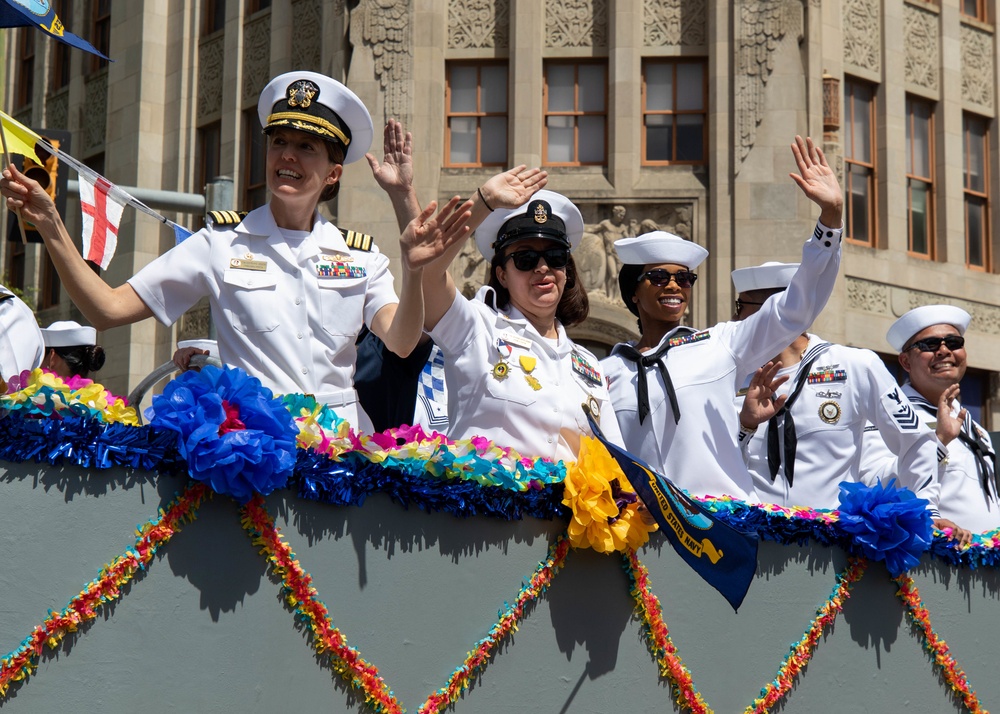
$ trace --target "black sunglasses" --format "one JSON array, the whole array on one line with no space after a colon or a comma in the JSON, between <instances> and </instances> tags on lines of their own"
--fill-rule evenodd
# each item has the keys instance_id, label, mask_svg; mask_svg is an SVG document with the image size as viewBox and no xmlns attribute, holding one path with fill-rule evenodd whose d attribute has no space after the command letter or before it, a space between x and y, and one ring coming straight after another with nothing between
<instances>
[{"instance_id":1,"label":"black sunglasses","mask_svg":"<svg viewBox=\"0 0 1000 714\"><path fill-rule=\"evenodd\" d=\"M735 309L737 314L741 313L744 306L751 305L761 306L765 302L759 302L746 300L736 299L735 302Z\"/></svg>"},{"instance_id":2,"label":"black sunglasses","mask_svg":"<svg viewBox=\"0 0 1000 714\"><path fill-rule=\"evenodd\" d=\"M523 272L534 270L540 259L544 259L549 268L556 269L565 268L569 262L570 252L565 248L551 248L542 251L532 250L520 250L507 255L503 261L512 260L516 269Z\"/></svg>"},{"instance_id":3,"label":"black sunglasses","mask_svg":"<svg viewBox=\"0 0 1000 714\"><path fill-rule=\"evenodd\" d=\"M936 352L943 343L949 350L954 351L963 348L965 343L964 337L959 335L951 335L944 337L930 337L915 341L906 350L915 348L922 352Z\"/></svg>"},{"instance_id":4,"label":"black sunglasses","mask_svg":"<svg viewBox=\"0 0 1000 714\"><path fill-rule=\"evenodd\" d=\"M645 278L653 285L657 287L665 287L673 280L681 288L691 288L695 283L697 279L697 274L689 270L681 270L673 273L664 269L653 269L642 274L638 277L637 282L642 282Z\"/></svg>"}]
</instances>

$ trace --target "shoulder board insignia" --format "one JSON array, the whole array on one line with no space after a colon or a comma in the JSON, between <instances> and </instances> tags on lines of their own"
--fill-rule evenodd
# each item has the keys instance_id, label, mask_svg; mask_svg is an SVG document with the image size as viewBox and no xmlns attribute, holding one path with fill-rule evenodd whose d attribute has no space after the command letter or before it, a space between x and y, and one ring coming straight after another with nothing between
<instances>
[{"instance_id":1,"label":"shoulder board insignia","mask_svg":"<svg viewBox=\"0 0 1000 714\"><path fill-rule=\"evenodd\" d=\"M344 237L348 247L354 250L371 251L374 244L374 240L372 236L351 230L344 231Z\"/></svg>"},{"instance_id":2,"label":"shoulder board insignia","mask_svg":"<svg viewBox=\"0 0 1000 714\"><path fill-rule=\"evenodd\" d=\"M219 228L238 225L246 216L249 213L245 211L236 212L238 211L224 210L226 211L210 211L208 214L208 222L211 227Z\"/></svg>"},{"instance_id":3,"label":"shoulder board insignia","mask_svg":"<svg viewBox=\"0 0 1000 714\"><path fill-rule=\"evenodd\" d=\"M691 334L671 338L667 343L672 347L699 342L710 338L711 332L707 330Z\"/></svg>"}]
</instances>

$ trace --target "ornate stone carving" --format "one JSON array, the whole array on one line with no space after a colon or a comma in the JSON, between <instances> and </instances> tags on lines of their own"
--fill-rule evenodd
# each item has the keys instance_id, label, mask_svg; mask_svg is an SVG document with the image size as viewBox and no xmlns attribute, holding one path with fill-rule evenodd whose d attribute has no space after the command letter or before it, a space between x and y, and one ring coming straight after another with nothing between
<instances>
[{"instance_id":1,"label":"ornate stone carving","mask_svg":"<svg viewBox=\"0 0 1000 714\"><path fill-rule=\"evenodd\" d=\"M775 50L786 34L794 30L801 21L801 7L798 3L785 0L741 0L738 9L736 72L736 138L737 169L753 147L756 137L756 130L763 117L765 88L773 68Z\"/></svg>"},{"instance_id":2,"label":"ornate stone carving","mask_svg":"<svg viewBox=\"0 0 1000 714\"><path fill-rule=\"evenodd\" d=\"M32 115L32 106L29 104L12 114L17 121L26 126L30 126L33 124Z\"/></svg>"},{"instance_id":3,"label":"ornate stone carving","mask_svg":"<svg viewBox=\"0 0 1000 714\"><path fill-rule=\"evenodd\" d=\"M83 130L83 152L85 156L103 148L105 142L107 114L107 69L91 77L86 81L85 92Z\"/></svg>"},{"instance_id":4,"label":"ornate stone carving","mask_svg":"<svg viewBox=\"0 0 1000 714\"><path fill-rule=\"evenodd\" d=\"M384 96L384 124L391 116L400 119L404 125L409 125L412 111L412 101L409 89L413 62L412 19L412 3L395 0L360 0L358 6L351 10L351 23L360 22L362 44L372 52L375 72Z\"/></svg>"},{"instance_id":5,"label":"ornate stone carving","mask_svg":"<svg viewBox=\"0 0 1000 714\"><path fill-rule=\"evenodd\" d=\"M607 0L562 0L562 2L546 3L546 47L607 47L608 23L608 9Z\"/></svg>"},{"instance_id":6,"label":"ornate stone carving","mask_svg":"<svg viewBox=\"0 0 1000 714\"><path fill-rule=\"evenodd\" d=\"M177 336L178 341L183 340L205 338L209 337L209 327L211 319L210 312L210 308L207 300L203 299L184 314Z\"/></svg>"},{"instance_id":7,"label":"ornate stone carving","mask_svg":"<svg viewBox=\"0 0 1000 714\"><path fill-rule=\"evenodd\" d=\"M264 13L243 24L243 54L242 99L244 103L255 102L270 78L270 36L271 18L270 13Z\"/></svg>"},{"instance_id":8,"label":"ornate stone carving","mask_svg":"<svg viewBox=\"0 0 1000 714\"><path fill-rule=\"evenodd\" d=\"M849 307L873 313L886 315L890 314L889 299L889 286L882 284L856 278L847 277L845 281L847 289L848 303Z\"/></svg>"},{"instance_id":9,"label":"ornate stone carving","mask_svg":"<svg viewBox=\"0 0 1000 714\"><path fill-rule=\"evenodd\" d=\"M990 305L927 292L908 290L909 309L927 305L941 304L945 303L959 307L965 310L972 316L971 329L978 332L994 335L1000 334L1000 308Z\"/></svg>"},{"instance_id":10,"label":"ornate stone carving","mask_svg":"<svg viewBox=\"0 0 1000 714\"><path fill-rule=\"evenodd\" d=\"M881 53L880 49L881 25L880 0L845 0L842 11L843 17L844 61L854 66L877 72L881 71Z\"/></svg>"},{"instance_id":11,"label":"ornate stone carving","mask_svg":"<svg viewBox=\"0 0 1000 714\"><path fill-rule=\"evenodd\" d=\"M707 17L705 0L644 0L644 45L648 47L673 46L703 46L707 44Z\"/></svg>"},{"instance_id":12,"label":"ornate stone carving","mask_svg":"<svg viewBox=\"0 0 1000 714\"><path fill-rule=\"evenodd\" d=\"M904 4L904 39L903 46L905 50L905 78L907 82L935 91L939 88L938 68L940 63L939 41L939 22L937 14L909 4Z\"/></svg>"},{"instance_id":13,"label":"ornate stone carving","mask_svg":"<svg viewBox=\"0 0 1000 714\"><path fill-rule=\"evenodd\" d=\"M46 111L45 124L47 128L62 129L69 129L68 121L69 105L69 96L68 87L66 87L48 96L46 104Z\"/></svg>"},{"instance_id":14,"label":"ornate stone carving","mask_svg":"<svg viewBox=\"0 0 1000 714\"><path fill-rule=\"evenodd\" d=\"M292 8L294 35L292 50L293 60L293 66L300 69L319 72L322 68L321 49L322 12L320 0L292 0Z\"/></svg>"},{"instance_id":15,"label":"ornate stone carving","mask_svg":"<svg viewBox=\"0 0 1000 714\"><path fill-rule=\"evenodd\" d=\"M216 115L221 112L222 102L222 92L224 61L224 35L221 33L199 44L198 53L198 63L197 114L199 121Z\"/></svg>"},{"instance_id":16,"label":"ornate stone carving","mask_svg":"<svg viewBox=\"0 0 1000 714\"><path fill-rule=\"evenodd\" d=\"M971 26L962 24L961 28L962 78L962 100L993 109L994 103L994 55L992 34Z\"/></svg>"},{"instance_id":17,"label":"ornate stone carving","mask_svg":"<svg viewBox=\"0 0 1000 714\"><path fill-rule=\"evenodd\" d=\"M449 0L448 11L448 47L456 49L473 48L507 48L509 44L509 0Z\"/></svg>"}]
</instances>

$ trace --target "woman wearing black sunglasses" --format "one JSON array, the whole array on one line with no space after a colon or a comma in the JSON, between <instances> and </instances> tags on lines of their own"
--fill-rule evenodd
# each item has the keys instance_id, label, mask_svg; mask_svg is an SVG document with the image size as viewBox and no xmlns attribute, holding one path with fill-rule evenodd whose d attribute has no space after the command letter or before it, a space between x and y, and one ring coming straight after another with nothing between
<instances>
[{"instance_id":1,"label":"woman wearing black sunglasses","mask_svg":"<svg viewBox=\"0 0 1000 714\"><path fill-rule=\"evenodd\" d=\"M610 382L610 393L627 448L693 495L728 495L745 500L756 500L755 490L735 439L739 427L732 398L743 379L804 331L820 313L834 287L839 267L843 195L835 175L819 148L798 136L791 148L799 171L790 176L809 199L821 208L820 220L803 249L802 265L786 291L744 322L725 322L698 333L671 328L671 320L680 320L680 297L693 286L690 270L702 261L679 257L678 250L686 241L672 243L665 233L654 233L615 243L625 272L632 271L636 307L643 305L645 294L674 307L675 313L639 311L642 339L634 344L620 343L602 363Z\"/></svg>"},{"instance_id":2,"label":"woman wearing black sunglasses","mask_svg":"<svg viewBox=\"0 0 1000 714\"><path fill-rule=\"evenodd\" d=\"M559 194L542 190L518 208L491 210L512 202L500 195L492 178L473 198L472 226L484 210L491 211L476 231L477 246L490 264L489 281L471 301L459 295L443 261L424 268L425 322L427 330L444 353L452 439L485 436L524 455L573 461L579 449L581 434L589 433L583 406L587 404L598 417L606 436L620 445L622 439L595 356L568 338L565 328L585 320L590 310L586 293L578 278L571 252L583 238L583 219L575 204Z\"/></svg>"}]
</instances>

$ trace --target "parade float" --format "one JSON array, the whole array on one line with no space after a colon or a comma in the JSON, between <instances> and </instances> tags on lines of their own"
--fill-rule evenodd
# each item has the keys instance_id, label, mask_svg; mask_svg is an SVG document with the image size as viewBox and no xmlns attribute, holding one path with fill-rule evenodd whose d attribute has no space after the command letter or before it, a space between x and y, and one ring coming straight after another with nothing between
<instances>
[{"instance_id":1,"label":"parade float","mask_svg":"<svg viewBox=\"0 0 1000 714\"><path fill-rule=\"evenodd\" d=\"M481 438L457 442L410 427L363 436L305 394L276 398L241 371L208 367L173 380L155 400L145 426L134 409L89 380L63 380L39 370L12 379L2 400L0 444L4 568L0 572L0 707L14 712L99 711L568 712L985 711L1000 700L993 659L998 639L1000 533L976 535L971 546L958 550L903 503L889 503L877 489L846 492L840 511L777 508L711 498L702 504L721 521L760 538L753 580L737 613L646 523L608 453L589 441L574 465L527 458Z\"/></svg>"}]
</instances>

